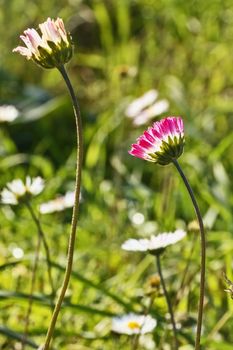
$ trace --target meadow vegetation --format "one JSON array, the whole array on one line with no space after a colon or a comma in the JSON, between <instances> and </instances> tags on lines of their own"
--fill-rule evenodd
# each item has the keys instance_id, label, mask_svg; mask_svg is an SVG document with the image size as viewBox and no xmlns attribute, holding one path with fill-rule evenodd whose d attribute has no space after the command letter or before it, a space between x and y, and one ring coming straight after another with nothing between
<instances>
[{"instance_id":1,"label":"meadow vegetation","mask_svg":"<svg viewBox=\"0 0 233 350\"><path fill-rule=\"evenodd\" d=\"M0 122L0 189L13 179L40 176L45 180L45 188L41 194L31 200L31 205L39 217L49 248L52 265L52 273L55 290L59 290L63 278L71 216L71 208L49 214L39 214L38 207L44 203L75 189L76 137L73 111L67 91L57 69L45 70L11 51L19 44L19 35L25 28L34 27L48 18L62 17L72 35L74 46L74 55L67 68L80 104L84 135L84 153L80 210L72 276L55 332L53 349L72 350L98 349L102 350L133 349L131 338L126 335L118 335L111 332L111 317L131 312L146 313L153 293L154 301L148 313L158 321L152 334L142 339L138 349L172 350L173 336L167 316L167 307L161 288L154 290L152 281L157 271L154 256L122 250L121 245L129 238L144 238L150 235L182 229L188 232L186 238L167 249L162 258L163 272L173 305L179 333L180 350L194 349L198 296L200 264L199 231L191 201L178 174L171 165L163 167L129 156L128 151L135 140L151 123L169 115L182 116L185 127L185 149L180 161L196 195L205 225L207 241L207 261L203 337L203 350L232 350L233 336L233 303L223 273L233 281L233 197L232 192L233 112L233 71L232 67L233 31L233 9L231 0L218 1L130 0L72 0L48 1L1 0L0 105L15 105L20 115L12 122ZM0 204L0 349L19 350L25 327L25 317L30 296L30 281L38 237L37 228L26 206L9 206ZM43 342L51 315L53 299L47 271L46 253L41 246L34 291L26 349L36 349ZM165 99L169 104L167 111L138 126L125 113L130 103L152 89L158 90L158 99Z\"/></svg>"}]
</instances>

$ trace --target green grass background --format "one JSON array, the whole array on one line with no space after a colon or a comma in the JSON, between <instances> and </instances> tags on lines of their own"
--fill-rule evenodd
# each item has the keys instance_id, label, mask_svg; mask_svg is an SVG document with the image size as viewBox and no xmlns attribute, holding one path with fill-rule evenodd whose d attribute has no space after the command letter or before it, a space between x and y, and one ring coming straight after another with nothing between
<instances>
[{"instance_id":1,"label":"green grass background","mask_svg":"<svg viewBox=\"0 0 233 350\"><path fill-rule=\"evenodd\" d=\"M79 99L83 121L85 149L82 185L82 200L72 278L63 308L57 324L53 349L75 350L96 349L130 349L130 340L125 336L117 337L110 334L111 316L129 311L144 312L148 299L145 295L147 278L157 272L153 257L137 253L126 253L119 248L125 239L188 226L196 217L185 189L174 168L157 166L129 156L128 151L131 144L148 125L136 128L125 115L125 109L130 102L150 89L158 89L159 97L168 99L171 107L166 115L182 115L185 125L186 146L180 162L195 192L205 221L208 244L206 292L203 336L204 350L231 350L233 341L233 300L223 291L226 287L222 274L224 270L232 280L233 224L232 170L233 138L233 71L232 67L233 33L233 4L231 0L180 1L176 0L110 0L106 1L56 0L45 1L1 0L0 25L1 30L0 51L0 104L14 104L21 110L21 117L12 124L0 124L0 188L15 178L40 175L46 179L46 190L32 202L34 207L74 187L75 167L75 128L72 108L64 84L57 70L43 70L31 62L10 51L19 44L19 34L28 27L36 27L48 17L62 17L73 38L75 45L73 58L67 67ZM30 287L30 278L37 237L36 227L24 207L11 208L2 205L0 209L0 345L2 349L19 349L19 337L23 334ZM194 249L183 295L175 310L180 327L180 340L183 350L191 349L194 341L199 281L199 231L189 230L185 240L167 250L162 261L165 277L174 302L193 243ZM71 218L71 209L64 212L42 216L41 220L54 262L53 275L57 291L61 284L66 258L66 250ZM37 277L29 333L30 344L25 349L34 348L43 341L51 314L46 265L42 249ZM163 297L157 297L150 313L159 320L153 336L158 349L171 349L171 334L165 317L166 305ZM16 260L12 254L14 246L24 249L24 259ZM136 226L131 218L140 211L144 216L144 223ZM132 66L138 71L135 77L128 74Z\"/></svg>"}]
</instances>

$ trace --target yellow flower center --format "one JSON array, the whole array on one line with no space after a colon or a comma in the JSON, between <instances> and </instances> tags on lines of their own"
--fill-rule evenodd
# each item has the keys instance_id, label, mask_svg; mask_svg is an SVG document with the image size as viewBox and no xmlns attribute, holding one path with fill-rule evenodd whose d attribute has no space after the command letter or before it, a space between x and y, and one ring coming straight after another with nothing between
<instances>
[{"instance_id":1,"label":"yellow flower center","mask_svg":"<svg viewBox=\"0 0 233 350\"><path fill-rule=\"evenodd\" d=\"M129 323L128 321L128 327L133 330L135 329L139 329L142 327L139 325L140 324L134 321L130 321Z\"/></svg>"}]
</instances>

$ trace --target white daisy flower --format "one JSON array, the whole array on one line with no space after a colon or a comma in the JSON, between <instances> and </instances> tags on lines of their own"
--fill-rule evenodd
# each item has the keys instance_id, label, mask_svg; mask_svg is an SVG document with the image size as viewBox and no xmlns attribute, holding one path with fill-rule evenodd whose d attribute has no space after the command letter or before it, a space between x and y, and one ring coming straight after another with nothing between
<instances>
[{"instance_id":1,"label":"white daisy flower","mask_svg":"<svg viewBox=\"0 0 233 350\"><path fill-rule=\"evenodd\" d=\"M158 253L162 251L168 246L174 244L182 239L186 236L186 232L180 229L174 232L162 233L156 236L152 236L148 239L130 239L123 243L121 247L125 250L130 251L141 251L154 253Z\"/></svg>"},{"instance_id":2,"label":"white daisy flower","mask_svg":"<svg viewBox=\"0 0 233 350\"><path fill-rule=\"evenodd\" d=\"M53 200L41 204L39 210L41 214L47 214L55 212L59 212L64 210L67 208L73 207L75 198L75 192L73 191L68 191L64 196L60 196L58 197Z\"/></svg>"},{"instance_id":3,"label":"white daisy flower","mask_svg":"<svg viewBox=\"0 0 233 350\"><path fill-rule=\"evenodd\" d=\"M7 183L6 188L3 189L1 193L1 202L5 204L9 204L14 205L18 204L21 200L25 200L27 197L27 199L32 196L35 196L42 192L44 188L44 181L41 177L31 178L27 175L25 183L20 179L16 179L11 182Z\"/></svg>"},{"instance_id":4,"label":"white daisy flower","mask_svg":"<svg viewBox=\"0 0 233 350\"><path fill-rule=\"evenodd\" d=\"M133 123L134 125L139 126L145 124L153 118L162 114L163 113L167 112L169 108L169 102L165 99L161 100L159 100L149 107L142 111L134 118Z\"/></svg>"},{"instance_id":5,"label":"white daisy flower","mask_svg":"<svg viewBox=\"0 0 233 350\"><path fill-rule=\"evenodd\" d=\"M117 333L130 335L141 334L151 333L156 326L157 324L157 321L149 315L145 316L146 315L139 315L132 313L121 316L112 318L112 331Z\"/></svg>"},{"instance_id":6,"label":"white daisy flower","mask_svg":"<svg viewBox=\"0 0 233 350\"><path fill-rule=\"evenodd\" d=\"M4 105L0 106L0 122L11 122L15 120L19 115L19 111L18 110L15 106L11 105Z\"/></svg>"},{"instance_id":7,"label":"white daisy flower","mask_svg":"<svg viewBox=\"0 0 233 350\"><path fill-rule=\"evenodd\" d=\"M135 126L139 126L145 124L150 120L155 117L160 115L168 110L169 106L169 102L165 99L159 100L157 100L158 96L158 92L153 89L146 92L146 93L129 104L125 112L126 116L131 119L132 119L132 121Z\"/></svg>"},{"instance_id":8,"label":"white daisy flower","mask_svg":"<svg viewBox=\"0 0 233 350\"><path fill-rule=\"evenodd\" d=\"M154 89L148 91L140 97L136 99L131 103L130 103L125 112L127 117L131 118L135 118L142 110L150 105L156 100L158 96L158 92Z\"/></svg>"}]
</instances>

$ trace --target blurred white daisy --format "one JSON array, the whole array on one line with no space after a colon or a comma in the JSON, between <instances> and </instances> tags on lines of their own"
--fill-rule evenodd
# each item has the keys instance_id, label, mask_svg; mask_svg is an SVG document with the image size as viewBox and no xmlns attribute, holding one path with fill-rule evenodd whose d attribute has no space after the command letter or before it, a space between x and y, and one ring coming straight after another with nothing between
<instances>
[{"instance_id":1,"label":"blurred white daisy","mask_svg":"<svg viewBox=\"0 0 233 350\"><path fill-rule=\"evenodd\" d=\"M158 235L157 236L153 235L148 239L130 239L123 243L121 247L125 250L130 251L142 251L146 252L147 251L153 253L158 253L162 251L168 246L174 244L182 239L186 236L186 232L180 229L172 233L173 232L166 233L162 233Z\"/></svg>"},{"instance_id":2,"label":"blurred white daisy","mask_svg":"<svg viewBox=\"0 0 233 350\"><path fill-rule=\"evenodd\" d=\"M167 100L163 99L156 102L151 106L144 110L134 118L133 123L135 125L139 126L145 124L150 120L155 117L161 115L161 114L166 112L169 108L169 104Z\"/></svg>"},{"instance_id":3,"label":"blurred white daisy","mask_svg":"<svg viewBox=\"0 0 233 350\"><path fill-rule=\"evenodd\" d=\"M41 204L39 210L41 214L47 214L55 212L59 212L64 210L67 208L73 207L75 198L75 192L73 191L68 191L64 196L60 196L58 197L53 200Z\"/></svg>"},{"instance_id":4,"label":"blurred white daisy","mask_svg":"<svg viewBox=\"0 0 233 350\"><path fill-rule=\"evenodd\" d=\"M144 334L152 332L155 327L156 327L157 323L157 321L149 315L145 316L146 315L139 315L132 313L121 316L112 318L112 331L117 333L130 335L139 334Z\"/></svg>"},{"instance_id":5,"label":"blurred white daisy","mask_svg":"<svg viewBox=\"0 0 233 350\"><path fill-rule=\"evenodd\" d=\"M0 108L0 122L11 122L15 120L19 115L19 111L18 110L15 106L11 105L1 105Z\"/></svg>"},{"instance_id":6,"label":"blurred white daisy","mask_svg":"<svg viewBox=\"0 0 233 350\"><path fill-rule=\"evenodd\" d=\"M131 118L133 120L133 124L138 126L141 125L145 124L151 119L165 112L169 109L169 102L165 99L156 101L156 100L158 96L158 92L154 89L147 92L142 96L132 102L127 108L125 112L127 117Z\"/></svg>"},{"instance_id":7,"label":"blurred white daisy","mask_svg":"<svg viewBox=\"0 0 233 350\"><path fill-rule=\"evenodd\" d=\"M43 191L44 187L44 180L40 177L32 178L28 176L27 175L25 183L20 179L16 179L6 184L6 188L3 189L1 193L1 203L15 205L24 200L37 195Z\"/></svg>"},{"instance_id":8,"label":"blurred white daisy","mask_svg":"<svg viewBox=\"0 0 233 350\"><path fill-rule=\"evenodd\" d=\"M154 89L148 91L140 97L136 99L131 103L130 103L125 112L126 114L129 118L133 118L137 116L142 110L150 105L156 100L158 96L158 92Z\"/></svg>"}]
</instances>

